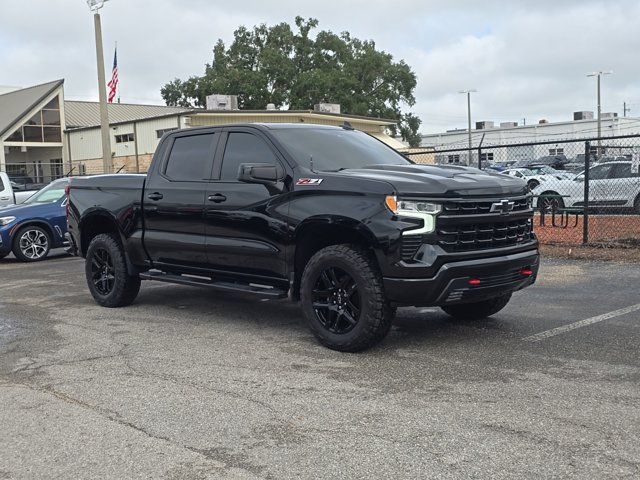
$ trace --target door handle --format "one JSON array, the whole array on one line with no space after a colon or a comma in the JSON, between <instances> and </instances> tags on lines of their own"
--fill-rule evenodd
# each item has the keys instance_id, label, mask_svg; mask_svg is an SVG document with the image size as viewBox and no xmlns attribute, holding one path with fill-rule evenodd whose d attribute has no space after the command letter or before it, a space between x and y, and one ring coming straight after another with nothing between
<instances>
[{"instance_id":1,"label":"door handle","mask_svg":"<svg viewBox=\"0 0 640 480\"><path fill-rule=\"evenodd\" d=\"M0 197L0 200L4 201L9 200L10 200L10 197L6 196L4 197Z\"/></svg>"},{"instance_id":2,"label":"door handle","mask_svg":"<svg viewBox=\"0 0 640 480\"><path fill-rule=\"evenodd\" d=\"M162 194L158 192L153 192L155 193L148 194L148 198L151 200L157 201L163 199L163 194Z\"/></svg>"},{"instance_id":3,"label":"door handle","mask_svg":"<svg viewBox=\"0 0 640 480\"><path fill-rule=\"evenodd\" d=\"M218 193L211 195L208 196L208 200L215 203L220 203L226 201L227 197L225 195Z\"/></svg>"}]
</instances>

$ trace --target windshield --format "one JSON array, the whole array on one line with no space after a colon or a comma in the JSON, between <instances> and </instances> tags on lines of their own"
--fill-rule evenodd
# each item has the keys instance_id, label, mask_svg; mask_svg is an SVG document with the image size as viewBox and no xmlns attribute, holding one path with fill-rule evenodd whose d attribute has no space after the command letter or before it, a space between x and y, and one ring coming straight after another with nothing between
<instances>
[{"instance_id":1,"label":"windshield","mask_svg":"<svg viewBox=\"0 0 640 480\"><path fill-rule=\"evenodd\" d=\"M536 166L534 167L530 167L531 171L538 173L553 174L559 173L554 169L548 166Z\"/></svg>"},{"instance_id":2,"label":"windshield","mask_svg":"<svg viewBox=\"0 0 640 480\"><path fill-rule=\"evenodd\" d=\"M292 128L288 129L274 129L273 134L283 145L299 165L309 167L312 159L314 171L337 171L350 168L360 168L377 165L408 165L413 164L390 147L368 135L360 131L352 130L315 128L311 129L301 128Z\"/></svg>"},{"instance_id":3,"label":"windshield","mask_svg":"<svg viewBox=\"0 0 640 480\"><path fill-rule=\"evenodd\" d=\"M55 181L45 187L23 202L25 204L42 204L56 202L62 198L65 194L65 188L68 183L67 179Z\"/></svg>"}]
</instances>

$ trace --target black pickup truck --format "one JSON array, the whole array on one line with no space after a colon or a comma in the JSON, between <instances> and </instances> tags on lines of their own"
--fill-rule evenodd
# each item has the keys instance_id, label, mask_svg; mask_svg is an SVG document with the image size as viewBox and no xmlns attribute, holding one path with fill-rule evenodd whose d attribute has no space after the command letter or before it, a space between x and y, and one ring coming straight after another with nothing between
<instances>
[{"instance_id":1,"label":"black pickup truck","mask_svg":"<svg viewBox=\"0 0 640 480\"><path fill-rule=\"evenodd\" d=\"M387 335L397 306L439 306L453 317L480 318L495 314L507 304L513 292L535 283L539 261L536 237L532 230L531 196L522 180L462 166L417 165L376 139L349 126L333 127L298 124L248 124L178 130L162 137L147 175L105 175L72 179L68 191L68 226L72 252L86 258L86 277L90 292L99 305L117 307L132 304L144 279L249 293L268 298L289 298L300 303L311 330L324 345L341 351L362 351Z\"/></svg>"}]
</instances>

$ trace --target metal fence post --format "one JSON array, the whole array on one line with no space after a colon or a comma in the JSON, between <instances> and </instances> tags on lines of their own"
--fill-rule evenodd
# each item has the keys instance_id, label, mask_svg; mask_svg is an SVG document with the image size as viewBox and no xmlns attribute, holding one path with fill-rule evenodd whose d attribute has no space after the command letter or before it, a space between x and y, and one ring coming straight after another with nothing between
<instances>
[{"instance_id":1,"label":"metal fence post","mask_svg":"<svg viewBox=\"0 0 640 480\"><path fill-rule=\"evenodd\" d=\"M589 179L590 151L590 142L586 140L585 144L584 177L584 202L583 225L583 244L588 244L589 240L589 191L590 183Z\"/></svg>"},{"instance_id":2,"label":"metal fence post","mask_svg":"<svg viewBox=\"0 0 640 480\"><path fill-rule=\"evenodd\" d=\"M478 169L482 169L482 158L481 160L482 151L481 147L478 147Z\"/></svg>"}]
</instances>

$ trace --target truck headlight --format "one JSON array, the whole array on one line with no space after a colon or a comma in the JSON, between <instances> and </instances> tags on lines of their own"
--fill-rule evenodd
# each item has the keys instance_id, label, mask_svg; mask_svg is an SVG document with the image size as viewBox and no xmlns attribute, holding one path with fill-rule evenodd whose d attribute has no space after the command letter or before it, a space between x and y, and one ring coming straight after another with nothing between
<instances>
[{"instance_id":1,"label":"truck headlight","mask_svg":"<svg viewBox=\"0 0 640 480\"><path fill-rule=\"evenodd\" d=\"M442 208L441 204L431 202L399 199L394 196L387 196L385 200L385 204L395 215L416 218L423 220L423 226L418 228L404 231L402 235L408 235L430 233L435 230L436 215L440 212Z\"/></svg>"},{"instance_id":2,"label":"truck headlight","mask_svg":"<svg viewBox=\"0 0 640 480\"><path fill-rule=\"evenodd\" d=\"M6 217L0 217L0 226L5 226L15 221L17 217L13 216L8 216Z\"/></svg>"}]
</instances>

